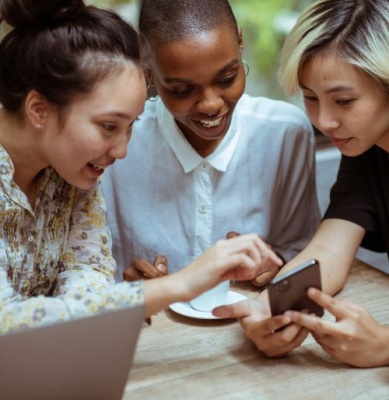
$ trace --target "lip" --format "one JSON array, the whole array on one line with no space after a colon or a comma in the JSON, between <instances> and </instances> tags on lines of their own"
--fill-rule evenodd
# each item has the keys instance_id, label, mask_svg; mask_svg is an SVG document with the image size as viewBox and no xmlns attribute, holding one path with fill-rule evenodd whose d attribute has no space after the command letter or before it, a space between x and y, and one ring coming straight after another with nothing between
<instances>
[{"instance_id":1,"label":"lip","mask_svg":"<svg viewBox=\"0 0 389 400\"><path fill-rule=\"evenodd\" d=\"M351 139L351 138L342 139L333 137L331 137L329 138L332 143L337 146L343 146L347 144Z\"/></svg>"},{"instance_id":2,"label":"lip","mask_svg":"<svg viewBox=\"0 0 389 400\"><path fill-rule=\"evenodd\" d=\"M91 174L95 177L99 177L104 173L106 169L114 163L115 162L109 162L111 163L102 164L92 163L88 163L87 166L88 169ZM93 165L97 165L101 167L103 168L99 170L96 170L93 166Z\"/></svg>"},{"instance_id":3,"label":"lip","mask_svg":"<svg viewBox=\"0 0 389 400\"><path fill-rule=\"evenodd\" d=\"M101 176L104 173L105 169L97 170L93 168L94 167L89 164L87 164L87 167L89 172L92 176L96 177L96 178Z\"/></svg>"},{"instance_id":4,"label":"lip","mask_svg":"<svg viewBox=\"0 0 389 400\"><path fill-rule=\"evenodd\" d=\"M204 136L214 138L219 137L225 134L227 130L228 126L227 127L228 120L227 115L219 116L215 118L215 117L211 119L209 118L203 118L200 120L192 120L196 126L199 131L201 131L203 137ZM222 118L220 125L214 127L208 128L204 127L200 121L207 121L211 122L219 119Z\"/></svg>"}]
</instances>

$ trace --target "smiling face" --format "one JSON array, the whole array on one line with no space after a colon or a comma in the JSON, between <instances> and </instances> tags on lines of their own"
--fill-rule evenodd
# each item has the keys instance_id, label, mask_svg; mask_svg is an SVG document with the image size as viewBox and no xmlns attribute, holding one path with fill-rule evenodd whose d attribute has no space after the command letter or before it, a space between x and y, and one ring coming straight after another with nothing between
<instances>
[{"instance_id":1,"label":"smiling face","mask_svg":"<svg viewBox=\"0 0 389 400\"><path fill-rule=\"evenodd\" d=\"M314 55L304 63L299 74L299 82L303 93L305 108L312 123L335 144L342 153L349 156L357 156L366 151L375 144L389 152L389 98L375 80L361 70L349 64L329 52Z\"/></svg>"},{"instance_id":2,"label":"smiling face","mask_svg":"<svg viewBox=\"0 0 389 400\"><path fill-rule=\"evenodd\" d=\"M52 166L62 178L72 185L85 190L94 186L106 167L114 163L116 159L125 157L133 123L143 110L146 94L146 86L142 70L133 64L128 63L122 68L117 70L97 85L94 91L75 99L67 109L62 118L63 123L59 124L58 114L54 113L49 120L49 125L42 146L48 164Z\"/></svg>"},{"instance_id":3,"label":"smiling face","mask_svg":"<svg viewBox=\"0 0 389 400\"><path fill-rule=\"evenodd\" d=\"M154 46L154 58L151 73L154 85L167 108L174 117L178 125L187 139L196 151L203 156L207 156L214 151L226 133L230 124L233 111L245 88L245 75L241 57L241 41L230 27L221 27L211 31L205 32L186 40Z\"/></svg>"}]
</instances>

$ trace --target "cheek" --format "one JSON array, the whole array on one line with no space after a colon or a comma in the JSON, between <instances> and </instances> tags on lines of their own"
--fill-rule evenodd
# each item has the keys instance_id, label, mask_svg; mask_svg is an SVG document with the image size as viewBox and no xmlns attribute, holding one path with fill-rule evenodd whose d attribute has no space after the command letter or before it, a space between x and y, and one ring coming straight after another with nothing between
<instances>
[{"instance_id":1,"label":"cheek","mask_svg":"<svg viewBox=\"0 0 389 400\"><path fill-rule=\"evenodd\" d=\"M245 89L246 83L246 79L244 75L243 74L243 78L239 79L234 86L234 96L236 100L237 102L243 94Z\"/></svg>"},{"instance_id":2,"label":"cheek","mask_svg":"<svg viewBox=\"0 0 389 400\"><path fill-rule=\"evenodd\" d=\"M313 125L316 125L317 121L317 117L318 113L316 107L314 107L314 105L304 100L304 107L307 115L310 121Z\"/></svg>"},{"instance_id":3,"label":"cheek","mask_svg":"<svg viewBox=\"0 0 389 400\"><path fill-rule=\"evenodd\" d=\"M179 99L177 99L161 95L161 98L165 106L172 115L177 119L181 119L186 117L189 113L191 109L191 108L194 104L194 102L188 99L183 98Z\"/></svg>"}]
</instances>

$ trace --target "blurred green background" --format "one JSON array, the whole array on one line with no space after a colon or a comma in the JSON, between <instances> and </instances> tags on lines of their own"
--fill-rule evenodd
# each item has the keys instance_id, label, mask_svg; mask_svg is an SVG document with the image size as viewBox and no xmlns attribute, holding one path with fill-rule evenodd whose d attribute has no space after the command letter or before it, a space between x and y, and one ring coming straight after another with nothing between
<instances>
[{"instance_id":1,"label":"blurred green background","mask_svg":"<svg viewBox=\"0 0 389 400\"><path fill-rule=\"evenodd\" d=\"M243 30L245 46L244 57L250 67L250 73L247 80L246 92L256 96L264 96L281 99L286 99L277 79L278 56L285 37L294 24L299 12L313 2L310 0L229 0L239 25ZM128 21L136 25L140 0L90 0L89 2L103 7L114 8ZM298 102L295 98L293 101Z\"/></svg>"}]
</instances>

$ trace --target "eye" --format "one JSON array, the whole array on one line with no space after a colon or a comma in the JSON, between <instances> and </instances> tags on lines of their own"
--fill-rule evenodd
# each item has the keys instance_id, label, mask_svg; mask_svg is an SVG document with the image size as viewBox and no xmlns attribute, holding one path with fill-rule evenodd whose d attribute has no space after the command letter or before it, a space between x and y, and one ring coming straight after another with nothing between
<instances>
[{"instance_id":1,"label":"eye","mask_svg":"<svg viewBox=\"0 0 389 400\"><path fill-rule=\"evenodd\" d=\"M351 104L354 100L355 99L338 99L340 100L336 100L336 103L340 105L344 105L346 106Z\"/></svg>"},{"instance_id":2,"label":"eye","mask_svg":"<svg viewBox=\"0 0 389 400\"><path fill-rule=\"evenodd\" d=\"M304 101L308 102L309 103L313 103L319 100L316 97L307 95L304 95Z\"/></svg>"},{"instance_id":3,"label":"eye","mask_svg":"<svg viewBox=\"0 0 389 400\"><path fill-rule=\"evenodd\" d=\"M116 131L114 130L118 127L117 126L116 124L108 123L102 123L102 125L103 129L107 131L107 132L111 132Z\"/></svg>"},{"instance_id":4,"label":"eye","mask_svg":"<svg viewBox=\"0 0 389 400\"><path fill-rule=\"evenodd\" d=\"M217 80L217 84L220 86L224 87L228 87L228 86L232 85L238 76L238 74L234 74L234 75L226 77L222 79Z\"/></svg>"},{"instance_id":5,"label":"eye","mask_svg":"<svg viewBox=\"0 0 389 400\"><path fill-rule=\"evenodd\" d=\"M171 94L177 97L184 97L190 95L194 90L194 88L190 87L182 87L184 88L180 88L170 89L168 90Z\"/></svg>"}]
</instances>

